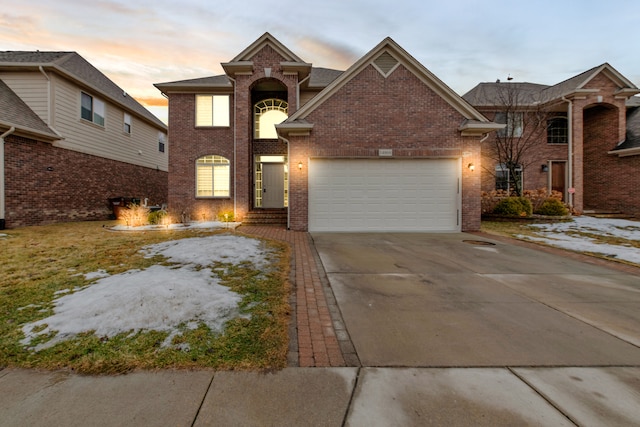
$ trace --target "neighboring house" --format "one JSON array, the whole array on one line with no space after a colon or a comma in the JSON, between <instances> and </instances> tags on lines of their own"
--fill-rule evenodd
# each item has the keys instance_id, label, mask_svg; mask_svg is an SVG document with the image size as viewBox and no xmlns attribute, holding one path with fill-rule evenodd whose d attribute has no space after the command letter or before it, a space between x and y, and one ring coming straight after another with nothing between
<instances>
[{"instance_id":1,"label":"neighboring house","mask_svg":"<svg viewBox=\"0 0 640 427\"><path fill-rule=\"evenodd\" d=\"M0 226L13 227L67 221L105 219L111 214L110 198L131 197L157 204L166 203L168 162L167 127L163 123L76 52L28 52L6 51L0 53L0 154L5 157L0 166Z\"/></svg>"},{"instance_id":2,"label":"neighboring house","mask_svg":"<svg viewBox=\"0 0 640 427\"><path fill-rule=\"evenodd\" d=\"M501 82L480 84L462 97L491 120L507 124L504 132L513 132L516 137L528 138L525 122L541 111L547 118L541 133L535 137L535 143L523 158L522 164L516 172L524 189L548 188L561 192L565 201L578 213L589 211L619 211L629 214L640 214L640 197L637 191L637 176L640 170L640 100L635 96L640 90L610 65L606 63L552 86L527 83ZM496 133L483 142L482 187L484 191L505 188L507 179L504 169L492 154L493 139L500 136ZM506 98L513 100L514 96L505 96L506 93L517 94L518 103L505 102Z\"/></svg>"},{"instance_id":3,"label":"neighboring house","mask_svg":"<svg viewBox=\"0 0 640 427\"><path fill-rule=\"evenodd\" d=\"M480 172L472 167L480 162L480 141L484 135L503 126L489 121L388 37L346 71L312 67L269 34L265 34L229 62L221 64L226 74L198 79L155 84L169 99L170 164L169 177L169 211L195 219L219 217L222 213L233 213L241 220L260 212L286 212L288 225L293 230L327 231L444 231L477 230L480 225Z\"/></svg>"}]
</instances>

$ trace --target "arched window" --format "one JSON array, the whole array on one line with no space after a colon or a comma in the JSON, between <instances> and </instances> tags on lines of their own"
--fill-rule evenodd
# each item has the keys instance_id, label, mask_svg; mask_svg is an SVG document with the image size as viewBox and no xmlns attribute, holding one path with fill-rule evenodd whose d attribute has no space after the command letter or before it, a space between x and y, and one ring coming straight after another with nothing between
<instances>
[{"instance_id":1,"label":"arched window","mask_svg":"<svg viewBox=\"0 0 640 427\"><path fill-rule=\"evenodd\" d=\"M254 108L254 135L256 139L277 139L277 134L275 126L288 118L288 102L273 98L261 101L256 104Z\"/></svg>"},{"instance_id":2,"label":"arched window","mask_svg":"<svg viewBox=\"0 0 640 427\"><path fill-rule=\"evenodd\" d=\"M196 160L196 197L230 197L230 163L228 159L224 157L216 155L209 155L201 157Z\"/></svg>"}]
</instances>

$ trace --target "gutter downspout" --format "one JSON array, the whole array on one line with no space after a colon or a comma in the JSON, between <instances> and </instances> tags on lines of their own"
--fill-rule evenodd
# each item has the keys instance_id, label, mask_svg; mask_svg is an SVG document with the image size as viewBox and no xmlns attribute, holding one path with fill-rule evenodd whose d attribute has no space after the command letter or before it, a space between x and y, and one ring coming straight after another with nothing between
<instances>
[{"instance_id":1,"label":"gutter downspout","mask_svg":"<svg viewBox=\"0 0 640 427\"><path fill-rule=\"evenodd\" d=\"M4 230L6 225L5 218L5 169L4 152L5 138L12 134L15 130L15 126L12 126L11 128L0 136L0 230Z\"/></svg>"},{"instance_id":2,"label":"gutter downspout","mask_svg":"<svg viewBox=\"0 0 640 427\"><path fill-rule=\"evenodd\" d=\"M568 195L568 203L571 210L573 209L573 193L568 190L573 188L573 131L572 133L573 123L572 112L573 110L572 105L572 101L562 96L562 100L568 103L567 119L568 121L568 187L567 191Z\"/></svg>"},{"instance_id":3,"label":"gutter downspout","mask_svg":"<svg viewBox=\"0 0 640 427\"><path fill-rule=\"evenodd\" d=\"M46 123L52 131L53 130L58 136L62 137L62 135L52 126L51 113L52 115L51 93L51 81L50 79L44 70L42 66L39 66L39 71L43 74L47 81L47 119Z\"/></svg>"},{"instance_id":4,"label":"gutter downspout","mask_svg":"<svg viewBox=\"0 0 640 427\"><path fill-rule=\"evenodd\" d=\"M309 74L306 78L298 82L296 86L297 91L296 96L296 111L299 110L300 106L300 88L302 84L306 81L310 79L311 75Z\"/></svg>"},{"instance_id":5,"label":"gutter downspout","mask_svg":"<svg viewBox=\"0 0 640 427\"><path fill-rule=\"evenodd\" d=\"M227 75L227 78L233 82L234 89L233 104L233 184L234 191L233 200L233 209L234 221L237 221L237 124L236 115L237 93L237 85L236 80Z\"/></svg>"}]
</instances>

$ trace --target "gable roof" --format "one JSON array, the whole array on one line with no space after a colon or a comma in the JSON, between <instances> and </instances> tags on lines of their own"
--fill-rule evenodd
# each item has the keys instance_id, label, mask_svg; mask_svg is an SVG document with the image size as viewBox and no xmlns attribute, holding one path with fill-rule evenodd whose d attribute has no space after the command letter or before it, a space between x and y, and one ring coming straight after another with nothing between
<instances>
[{"instance_id":1,"label":"gable roof","mask_svg":"<svg viewBox=\"0 0 640 427\"><path fill-rule=\"evenodd\" d=\"M475 107L505 105L500 97L501 91L506 87L515 88L519 93L521 105L530 105L543 104L579 93L593 91L585 87L589 82L602 72L621 88L616 94L631 96L640 92L634 84L616 70L609 63L604 63L561 82L551 86L532 83L509 82L505 83L498 82L494 83L481 83L462 96Z\"/></svg>"},{"instance_id":2,"label":"gable roof","mask_svg":"<svg viewBox=\"0 0 640 427\"><path fill-rule=\"evenodd\" d=\"M549 87L548 86L539 84L523 82L498 82L492 83L480 83L462 96L465 100L475 107L487 107L505 104L500 100L510 92L516 92L518 95L518 103L522 105L530 105L539 100L541 91Z\"/></svg>"},{"instance_id":3,"label":"gable roof","mask_svg":"<svg viewBox=\"0 0 640 427\"><path fill-rule=\"evenodd\" d=\"M41 67L58 73L70 79L81 86L92 90L108 99L122 108L134 114L140 118L161 129L166 130L166 125L122 89L76 52L4 51L0 51L0 70L37 70Z\"/></svg>"},{"instance_id":4,"label":"gable roof","mask_svg":"<svg viewBox=\"0 0 640 427\"><path fill-rule=\"evenodd\" d=\"M8 87L4 81L0 80L0 127L10 129L12 127L16 129L16 134L48 141L58 140L63 139L52 130L48 126L19 96Z\"/></svg>"},{"instance_id":5,"label":"gable roof","mask_svg":"<svg viewBox=\"0 0 640 427\"><path fill-rule=\"evenodd\" d=\"M305 62L270 34L266 32L259 38L239 54L230 62L221 64L227 75L234 76L237 74L245 74L253 72L253 58L258 52L266 47L270 47L284 59L280 64L284 73L297 73L300 80L307 77L311 71L312 65Z\"/></svg>"},{"instance_id":6,"label":"gable roof","mask_svg":"<svg viewBox=\"0 0 640 427\"><path fill-rule=\"evenodd\" d=\"M261 50L266 46L270 46L281 56L287 61L293 62L306 63L296 55L268 32L266 32L229 62L236 62L249 61Z\"/></svg>"},{"instance_id":7,"label":"gable roof","mask_svg":"<svg viewBox=\"0 0 640 427\"><path fill-rule=\"evenodd\" d=\"M305 118L332 96L352 79L368 66L373 64L377 68L381 67L375 63L380 63L382 67L387 67L383 63L389 56L399 64L403 65L463 116L466 120L459 129L468 135L486 133L504 126L498 125L491 122L457 94L389 37L387 37L348 69L333 80L327 87L298 110L284 122L276 127L285 133L289 131L300 131L306 128L311 129L312 125L307 122ZM396 68L392 65L388 72L389 73Z\"/></svg>"}]
</instances>

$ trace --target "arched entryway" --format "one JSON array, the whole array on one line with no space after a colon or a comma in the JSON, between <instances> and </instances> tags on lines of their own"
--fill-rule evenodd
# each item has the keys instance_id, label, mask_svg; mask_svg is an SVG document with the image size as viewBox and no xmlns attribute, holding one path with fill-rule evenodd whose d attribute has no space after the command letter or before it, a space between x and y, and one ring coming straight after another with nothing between
<instances>
[{"instance_id":1,"label":"arched entryway","mask_svg":"<svg viewBox=\"0 0 640 427\"><path fill-rule=\"evenodd\" d=\"M288 205L288 179L287 148L285 142L278 139L275 125L285 121L289 115L288 92L286 86L276 79L266 79L258 82L252 89L251 95L252 103L252 127L253 177L253 209L285 209Z\"/></svg>"}]
</instances>

